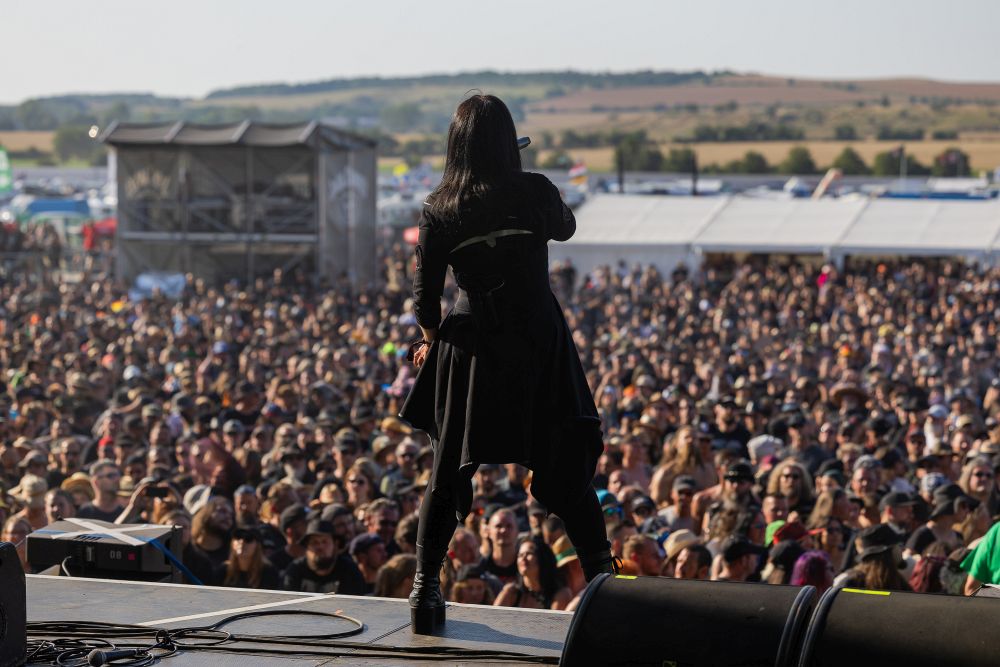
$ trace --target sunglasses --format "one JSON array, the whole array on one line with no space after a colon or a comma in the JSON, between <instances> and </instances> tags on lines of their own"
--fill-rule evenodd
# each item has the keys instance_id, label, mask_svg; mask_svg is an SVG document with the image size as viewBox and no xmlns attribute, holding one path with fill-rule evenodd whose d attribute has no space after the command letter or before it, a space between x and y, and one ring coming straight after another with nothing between
<instances>
[{"instance_id":1,"label":"sunglasses","mask_svg":"<svg viewBox=\"0 0 1000 667\"><path fill-rule=\"evenodd\" d=\"M791 479L796 480L801 479L801 476L798 474L786 473L781 474L781 478L787 479Z\"/></svg>"},{"instance_id":2,"label":"sunglasses","mask_svg":"<svg viewBox=\"0 0 1000 667\"><path fill-rule=\"evenodd\" d=\"M989 479L994 477L993 473L985 472L976 472L972 475L977 478L982 478Z\"/></svg>"}]
</instances>

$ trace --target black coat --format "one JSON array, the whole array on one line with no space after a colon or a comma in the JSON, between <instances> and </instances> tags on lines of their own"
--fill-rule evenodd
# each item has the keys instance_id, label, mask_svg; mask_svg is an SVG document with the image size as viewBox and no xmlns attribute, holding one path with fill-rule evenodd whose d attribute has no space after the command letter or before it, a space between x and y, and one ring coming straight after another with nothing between
<instances>
[{"instance_id":1,"label":"black coat","mask_svg":"<svg viewBox=\"0 0 1000 667\"><path fill-rule=\"evenodd\" d=\"M414 312L420 326L439 331L399 416L430 434L435 442L434 485L454 481L457 474L470 477L480 463L518 462L534 470L533 494L544 503L546 496L578 497L588 488L603 446L598 415L572 336L549 282L547 241L567 241L577 228L572 212L564 205L555 186L540 174L522 173L509 184L464 208L457 224L436 219L426 204L420 225L414 291ZM456 303L442 322L440 301L449 264L460 290ZM459 483L458 510L466 514L472 495Z\"/></svg>"}]
</instances>

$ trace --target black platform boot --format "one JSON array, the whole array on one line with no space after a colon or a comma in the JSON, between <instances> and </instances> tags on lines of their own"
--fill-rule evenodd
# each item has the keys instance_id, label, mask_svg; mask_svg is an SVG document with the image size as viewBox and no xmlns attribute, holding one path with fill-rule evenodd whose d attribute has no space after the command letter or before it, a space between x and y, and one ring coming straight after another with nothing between
<instances>
[{"instance_id":1,"label":"black platform boot","mask_svg":"<svg viewBox=\"0 0 1000 667\"><path fill-rule=\"evenodd\" d=\"M612 554L609 543L608 548L599 551L586 553L582 551L577 552L586 580L588 583L602 573L617 574L621 568L621 561Z\"/></svg>"},{"instance_id":2,"label":"black platform boot","mask_svg":"<svg viewBox=\"0 0 1000 667\"><path fill-rule=\"evenodd\" d=\"M435 629L441 628L445 622L445 601L440 584L440 573L445 553L436 549L432 552L418 545L416 550L417 560L417 568L409 601L411 612L411 631L416 634L434 634Z\"/></svg>"},{"instance_id":3,"label":"black platform boot","mask_svg":"<svg viewBox=\"0 0 1000 667\"><path fill-rule=\"evenodd\" d=\"M436 629L440 629L445 624L445 600L440 587L440 572L450 542L457 524L457 518L453 504L429 493L423 502L428 503L426 514L421 513L421 522L427 522L418 529L418 540L416 548L417 568L409 601L411 612L411 626L414 634L433 634Z\"/></svg>"}]
</instances>

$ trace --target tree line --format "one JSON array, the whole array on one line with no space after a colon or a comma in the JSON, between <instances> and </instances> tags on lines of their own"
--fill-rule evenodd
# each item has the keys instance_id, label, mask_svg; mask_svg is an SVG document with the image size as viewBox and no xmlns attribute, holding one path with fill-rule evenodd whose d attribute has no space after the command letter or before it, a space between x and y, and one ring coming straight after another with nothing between
<instances>
[{"instance_id":1,"label":"tree line","mask_svg":"<svg viewBox=\"0 0 1000 667\"><path fill-rule=\"evenodd\" d=\"M824 173L830 167L837 168L846 176L870 175L891 177L901 174L901 162L906 159L906 175L951 177L968 176L971 172L968 154L956 147L946 148L927 166L900 147L878 153L869 165L850 145L844 148L829 166L820 167L806 146L793 146L784 159L776 164L770 164L764 155L756 151L747 151L743 157L723 164L698 162L696 150L687 147L671 148L665 153L641 131L633 133L615 148L615 165L621 164L628 171L691 173L696 167L700 173L735 174L786 174L809 175ZM540 164L543 168L560 168L573 161L565 151L556 151Z\"/></svg>"}]
</instances>

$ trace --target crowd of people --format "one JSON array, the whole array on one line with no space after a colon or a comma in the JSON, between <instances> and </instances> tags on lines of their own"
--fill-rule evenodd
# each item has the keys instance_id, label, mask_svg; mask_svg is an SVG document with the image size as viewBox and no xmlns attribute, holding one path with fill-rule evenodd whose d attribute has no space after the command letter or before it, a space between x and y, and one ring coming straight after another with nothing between
<instances>
[{"instance_id":1,"label":"crowd of people","mask_svg":"<svg viewBox=\"0 0 1000 667\"><path fill-rule=\"evenodd\" d=\"M610 266L579 276L570 263L552 265L552 284L576 338L603 423L605 447L595 479L610 541L624 573L677 578L971 594L983 583L1000 583L1000 486L1000 359L997 348L1000 271L939 260L849 266L741 263L662 273L651 267ZM416 373L405 357L409 341L419 336L409 298L411 258L403 245L384 252L384 282L378 290L356 291L344 280L316 286L309 275L277 271L252 285L212 287L191 276L182 298L130 301L124 289L104 275L87 274L80 283L13 275L0 286L0 539L16 544L27 572L26 536L54 522L72 518L178 526L184 580L209 585L406 597L413 582L417 517L433 459L430 439L396 417ZM572 610L586 582L561 520L530 496L530 470L512 465L482 465L475 474L473 510L453 537L442 573L446 596L456 602ZM444 312L456 298L450 284Z\"/></svg>"}]
</instances>

